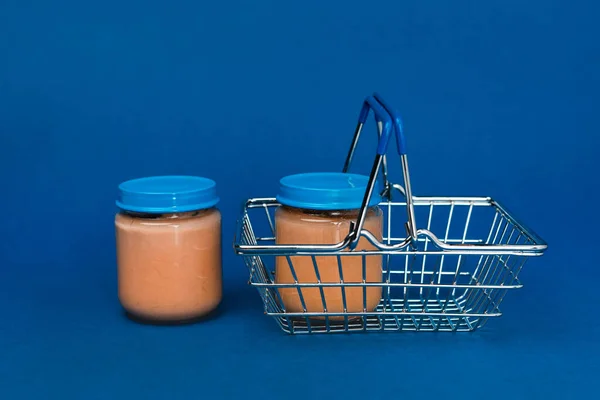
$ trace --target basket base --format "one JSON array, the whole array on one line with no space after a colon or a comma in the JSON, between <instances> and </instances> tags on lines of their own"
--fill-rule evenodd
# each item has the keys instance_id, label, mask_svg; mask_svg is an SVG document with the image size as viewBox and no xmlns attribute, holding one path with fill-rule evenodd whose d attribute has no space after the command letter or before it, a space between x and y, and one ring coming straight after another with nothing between
<instances>
[{"instance_id":1,"label":"basket base","mask_svg":"<svg viewBox=\"0 0 600 400\"><path fill-rule=\"evenodd\" d=\"M403 306L403 302L399 300L382 302L372 314L329 317L322 316L318 319L314 316L288 316L274 313L270 314L275 317L282 330L291 334L317 333L353 332L376 331L395 331L466 332L473 331L483 326L488 318L501 315L499 313L482 316L474 316L467 313L461 308L459 303L452 300L448 302L436 301L431 300L426 303L420 300L408 300L406 309Z\"/></svg>"}]
</instances>

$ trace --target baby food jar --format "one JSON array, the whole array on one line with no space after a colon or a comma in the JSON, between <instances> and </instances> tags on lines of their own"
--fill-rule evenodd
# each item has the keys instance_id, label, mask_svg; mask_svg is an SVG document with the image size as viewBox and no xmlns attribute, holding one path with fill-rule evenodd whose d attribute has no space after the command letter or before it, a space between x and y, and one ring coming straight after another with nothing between
<instances>
[{"instance_id":1,"label":"baby food jar","mask_svg":"<svg viewBox=\"0 0 600 400\"><path fill-rule=\"evenodd\" d=\"M369 179L365 176L346 173L310 173L288 176L281 179L278 201L281 205L275 212L276 243L294 245L306 244L333 245L343 241L350 232L350 224L357 221L360 209ZM382 255L341 255L340 257L327 255L313 257L300 255L290 257L292 268L286 257L277 257L276 261L275 282L288 284L301 283L358 283L382 283ZM319 313L366 312L373 311L381 300L382 286L370 286L364 292L363 287L350 286L344 288L344 295L341 287L323 287L323 297L319 287L301 289L302 300L297 288L280 288L280 297L287 312L302 312ZM381 241L383 220L381 209L377 206L382 197L374 193L370 201L363 229L367 230ZM377 249L364 237L359 240L353 253Z\"/></svg>"},{"instance_id":2,"label":"baby food jar","mask_svg":"<svg viewBox=\"0 0 600 400\"><path fill-rule=\"evenodd\" d=\"M218 202L215 182L206 178L187 176L158 176L131 180L120 184L117 205L120 210L115 218L118 273L118 296L123 307L131 317L151 322L189 322L204 316L217 308L222 297L221 234L221 214L215 206Z\"/></svg>"}]
</instances>

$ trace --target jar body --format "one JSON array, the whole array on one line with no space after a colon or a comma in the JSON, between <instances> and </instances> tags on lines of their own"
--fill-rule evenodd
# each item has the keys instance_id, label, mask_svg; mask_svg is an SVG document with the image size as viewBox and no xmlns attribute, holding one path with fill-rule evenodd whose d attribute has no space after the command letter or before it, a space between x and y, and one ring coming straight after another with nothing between
<instances>
[{"instance_id":1,"label":"jar body","mask_svg":"<svg viewBox=\"0 0 600 400\"><path fill-rule=\"evenodd\" d=\"M221 213L215 208L187 213L154 215L120 212L115 218L118 272L118 297L124 309L133 316L144 320L155 321L177 322L191 320L204 316L217 308L222 298L221 235Z\"/></svg>"},{"instance_id":2,"label":"jar body","mask_svg":"<svg viewBox=\"0 0 600 400\"><path fill-rule=\"evenodd\" d=\"M275 211L276 244L335 244L341 242L348 235L351 223L357 220L359 210L341 211L314 211L282 206ZM344 287L346 310L344 310L344 299L341 287L324 287L323 292L327 312L332 313L373 311L381 300L382 286L368 287L365 292L362 287ZM342 276L344 283L363 283L363 257L359 255L340 256L342 275L338 263L338 256L315 256L317 271L322 283L340 283ZM298 283L318 283L312 256L292 256L291 259ZM382 255L369 255L365 257L364 280L368 283L382 283ZM371 232L378 240L382 240L383 217L380 207L369 207L363 228ZM307 312L325 312L320 288L303 288L301 290ZM302 312L304 309L297 288L280 288L280 293L283 304L287 312ZM275 283L293 284L295 280L286 257L279 256L276 260ZM361 237L355 251L377 249L366 239ZM341 317L331 317L336 319Z\"/></svg>"}]
</instances>

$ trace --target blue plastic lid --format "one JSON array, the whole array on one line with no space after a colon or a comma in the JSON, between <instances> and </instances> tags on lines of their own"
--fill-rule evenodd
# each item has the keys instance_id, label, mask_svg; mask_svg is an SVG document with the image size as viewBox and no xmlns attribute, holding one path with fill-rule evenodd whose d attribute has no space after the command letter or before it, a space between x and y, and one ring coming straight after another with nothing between
<instances>
[{"instance_id":1,"label":"blue plastic lid","mask_svg":"<svg viewBox=\"0 0 600 400\"><path fill-rule=\"evenodd\" d=\"M287 176L281 179L279 193L277 197L278 202L284 205L297 208L317 210L341 210L360 209L370 177L355 174L336 172L329 173L306 173ZM369 206L376 206L382 199L377 185L370 200Z\"/></svg>"},{"instance_id":2,"label":"blue plastic lid","mask_svg":"<svg viewBox=\"0 0 600 400\"><path fill-rule=\"evenodd\" d=\"M190 176L157 176L130 180L120 184L117 205L120 208L127 211L147 213L166 213L185 212L210 208L216 205L219 201L216 190L216 183L212 180L206 178Z\"/></svg>"}]
</instances>

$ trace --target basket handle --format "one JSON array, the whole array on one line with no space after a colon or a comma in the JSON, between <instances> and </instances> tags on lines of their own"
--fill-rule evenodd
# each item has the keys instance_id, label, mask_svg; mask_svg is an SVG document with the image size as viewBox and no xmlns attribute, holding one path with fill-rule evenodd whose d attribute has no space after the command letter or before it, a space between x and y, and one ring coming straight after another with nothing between
<instances>
[{"instance_id":1,"label":"basket handle","mask_svg":"<svg viewBox=\"0 0 600 400\"><path fill-rule=\"evenodd\" d=\"M374 93L373 96L382 106L388 113L392 119L395 132L398 153L400 156L403 173L404 187L404 194L406 198L407 208L407 231L413 241L416 241L417 237L417 231L415 219L414 206L407 156L406 151L406 141L404 133L402 120L398 112L389 105L378 93Z\"/></svg>"},{"instance_id":2,"label":"basket handle","mask_svg":"<svg viewBox=\"0 0 600 400\"><path fill-rule=\"evenodd\" d=\"M375 158L369 178L369 182L365 193L356 224L351 224L349 236L350 248L353 249L357 246L367 213L369 204L382 163L384 164L384 176L385 192L389 200L391 194L387 177L385 159L391 134L395 133L398 152L401 158L407 203L408 222L406 227L408 234L413 241L417 240L416 225L414 215L414 209L406 153L406 144L400 116L376 93L365 99L359 115L358 122L353 139L344 167L343 172L348 172L363 126L368 117L370 110L373 110L379 134L379 139Z\"/></svg>"},{"instance_id":3,"label":"basket handle","mask_svg":"<svg viewBox=\"0 0 600 400\"><path fill-rule=\"evenodd\" d=\"M394 131L392 126L393 122L390 116L380 103L376 100L374 96L369 96L364 99L359 115L357 127L356 127L350 148L342 170L345 173L349 171L355 151L357 145L361 134L362 129L368 117L371 110L373 110L374 116L377 123L379 137L376 154L382 155L382 171L384 187L384 193L389 193L390 189L390 185L387 176L387 165L386 154L390 138Z\"/></svg>"},{"instance_id":4,"label":"basket handle","mask_svg":"<svg viewBox=\"0 0 600 400\"><path fill-rule=\"evenodd\" d=\"M368 96L364 101L358 120L360 125L364 125L372 109L373 111L375 119L378 125L379 135L379 139L377 149L377 155L386 155L390 137L393 132L393 122L389 113L379 101L373 96Z\"/></svg>"},{"instance_id":5,"label":"basket handle","mask_svg":"<svg viewBox=\"0 0 600 400\"><path fill-rule=\"evenodd\" d=\"M396 137L397 149L399 155L406 155L406 141L403 128L403 122L398 112L389 105L389 103L385 102L381 96L376 92L372 95L377 101L385 110L389 115L392 120L394 131Z\"/></svg>"},{"instance_id":6,"label":"basket handle","mask_svg":"<svg viewBox=\"0 0 600 400\"><path fill-rule=\"evenodd\" d=\"M367 119L372 109L378 130L379 137L375 159L356 223L350 223L350 231L347 239L350 245L350 249L354 249L357 245L366 217L369 202L373 192L380 167L387 151L390 137L393 131L393 123L389 114L377 100L372 96L367 96L363 102L352 142L343 170L344 173L348 172L363 126ZM389 191L389 184L387 178L387 172L384 168L384 174L385 191Z\"/></svg>"}]
</instances>

